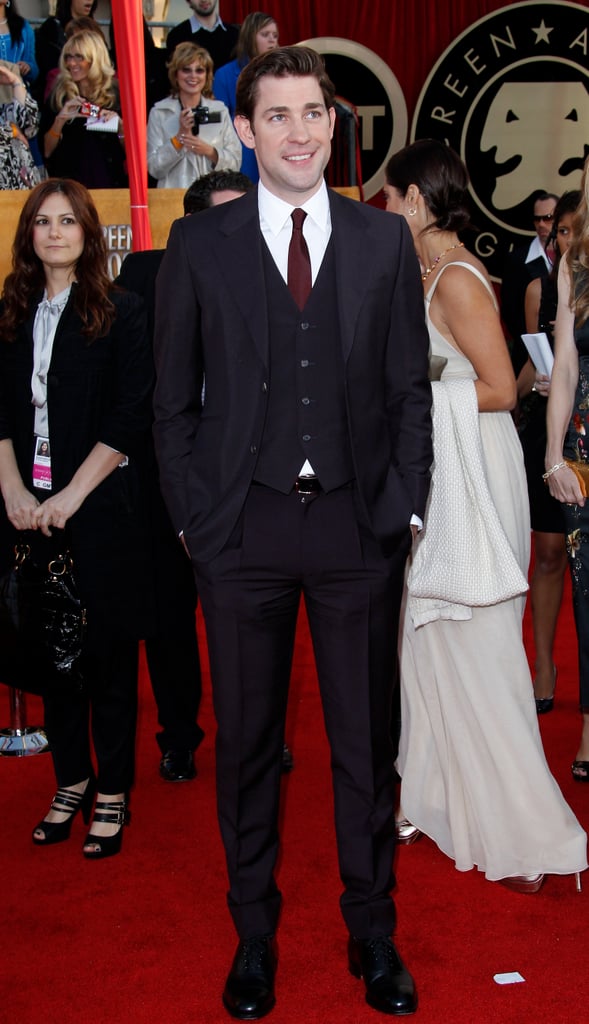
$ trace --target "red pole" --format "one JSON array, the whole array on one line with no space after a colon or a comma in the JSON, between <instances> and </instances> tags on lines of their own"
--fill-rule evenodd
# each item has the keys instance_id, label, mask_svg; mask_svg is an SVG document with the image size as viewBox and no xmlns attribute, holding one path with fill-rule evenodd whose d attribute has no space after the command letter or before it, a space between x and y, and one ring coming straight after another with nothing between
<instances>
[{"instance_id":1,"label":"red pole","mask_svg":"<svg viewBox=\"0 0 589 1024\"><path fill-rule=\"evenodd\" d=\"M145 77L145 62L142 0L112 0L112 12L116 42L118 76L120 88L131 202L131 222L134 252L152 248L152 241L147 198L147 163Z\"/></svg>"}]
</instances>

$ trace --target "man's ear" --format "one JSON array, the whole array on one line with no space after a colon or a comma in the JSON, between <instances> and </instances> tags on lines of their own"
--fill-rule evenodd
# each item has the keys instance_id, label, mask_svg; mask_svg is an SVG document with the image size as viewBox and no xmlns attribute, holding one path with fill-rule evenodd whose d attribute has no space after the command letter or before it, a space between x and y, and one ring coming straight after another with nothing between
<instances>
[{"instance_id":1,"label":"man's ear","mask_svg":"<svg viewBox=\"0 0 589 1024\"><path fill-rule=\"evenodd\" d=\"M329 107L328 111L330 122L330 139L333 139L333 137L335 126L336 116L336 112L334 107Z\"/></svg>"},{"instance_id":2,"label":"man's ear","mask_svg":"<svg viewBox=\"0 0 589 1024\"><path fill-rule=\"evenodd\" d=\"M250 120L242 115L237 115L234 120L234 126L240 140L248 149L255 149L255 135L252 128Z\"/></svg>"}]
</instances>

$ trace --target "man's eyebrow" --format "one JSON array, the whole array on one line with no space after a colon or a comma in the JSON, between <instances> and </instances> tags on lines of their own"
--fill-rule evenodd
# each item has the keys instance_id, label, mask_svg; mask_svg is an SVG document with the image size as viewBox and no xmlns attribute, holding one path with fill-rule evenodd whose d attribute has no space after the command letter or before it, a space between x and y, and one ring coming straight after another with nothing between
<instances>
[{"instance_id":1,"label":"man's eyebrow","mask_svg":"<svg viewBox=\"0 0 589 1024\"><path fill-rule=\"evenodd\" d=\"M280 106L278 105L267 107L262 114L290 112L291 108L285 105ZM324 104L320 101L313 101L305 104L303 108L304 110L319 109L324 109Z\"/></svg>"}]
</instances>

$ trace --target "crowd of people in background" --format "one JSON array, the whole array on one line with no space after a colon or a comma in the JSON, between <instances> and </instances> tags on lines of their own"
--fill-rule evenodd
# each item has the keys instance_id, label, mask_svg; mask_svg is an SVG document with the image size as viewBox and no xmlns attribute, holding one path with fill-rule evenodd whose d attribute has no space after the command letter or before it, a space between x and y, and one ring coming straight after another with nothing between
<instances>
[{"instance_id":1,"label":"crowd of people in background","mask_svg":"<svg viewBox=\"0 0 589 1024\"><path fill-rule=\"evenodd\" d=\"M116 42L112 21L107 34L95 18L97 0L58 0L55 13L34 30L18 13L16 0L0 0L0 89L6 84L5 97L0 93L0 154L2 161L1 189L28 189L47 176L68 176L90 188L126 188L125 135L121 115L116 66ZM254 56L278 45L278 28L272 17L260 11L247 15L241 28L221 21L217 2L190 0L192 16L169 31L165 48L157 48L144 18L147 111L149 119L148 156L150 183L159 187L188 187L196 178L214 169L240 170L257 181L255 156L240 143L233 127L235 85L240 69Z\"/></svg>"}]
</instances>

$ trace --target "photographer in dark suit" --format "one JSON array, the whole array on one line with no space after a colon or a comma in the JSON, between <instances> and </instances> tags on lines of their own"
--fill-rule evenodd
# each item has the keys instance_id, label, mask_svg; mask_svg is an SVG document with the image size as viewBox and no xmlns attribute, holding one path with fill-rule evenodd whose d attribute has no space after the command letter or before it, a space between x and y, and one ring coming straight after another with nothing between
<instances>
[{"instance_id":1,"label":"photographer in dark suit","mask_svg":"<svg viewBox=\"0 0 589 1024\"><path fill-rule=\"evenodd\" d=\"M278 849L279 769L297 614L303 594L313 641L331 755L340 872L345 889L340 904L349 933L348 968L365 982L367 1001L384 1013L407 1014L417 1007L413 983L393 944L394 777L390 722L404 566L412 541L412 516L424 517L432 460L428 347L420 274L411 238L403 220L329 192L324 182L334 124L334 89L315 50L286 46L253 59L242 72L237 87L236 128L243 143L256 151L260 174L259 188L239 201L175 223L157 281L155 435L163 491L175 527L191 554L206 623L217 724L217 789L219 818L229 873L229 906L240 940L222 997L229 1014L243 1020L260 1018L273 1008L277 929L281 900L274 873Z\"/></svg>"}]
</instances>

